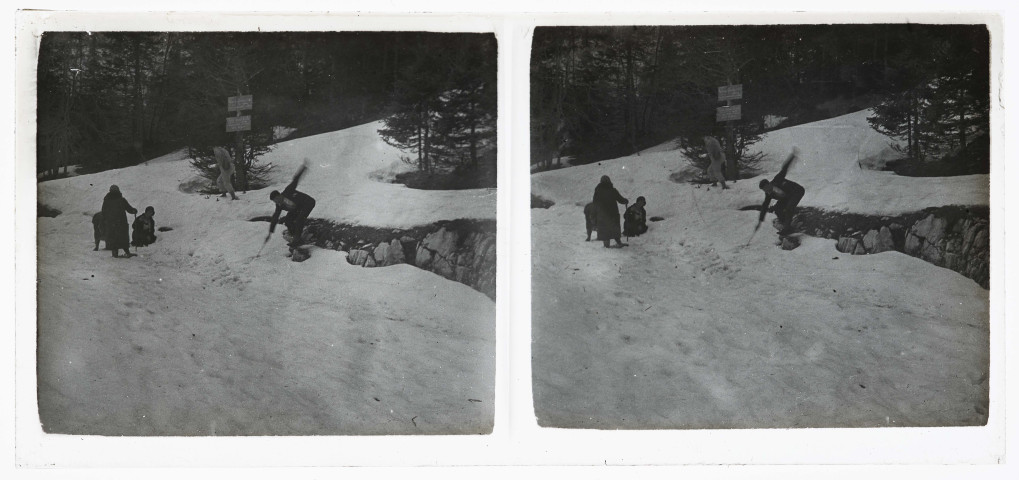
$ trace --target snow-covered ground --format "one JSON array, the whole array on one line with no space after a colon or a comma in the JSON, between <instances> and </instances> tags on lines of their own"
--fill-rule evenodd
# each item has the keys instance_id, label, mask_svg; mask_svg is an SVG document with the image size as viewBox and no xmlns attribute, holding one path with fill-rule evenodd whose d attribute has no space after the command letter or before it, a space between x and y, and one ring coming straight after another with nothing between
<instances>
[{"instance_id":1,"label":"snow-covered ground","mask_svg":"<svg viewBox=\"0 0 1019 480\"><path fill-rule=\"evenodd\" d=\"M40 183L39 202L63 212L55 218L38 218L38 389L41 419L47 432L114 435L243 435L484 433L493 426L495 355L495 307L492 300L466 286L407 265L368 269L347 264L344 252L312 248L312 258L299 264L288 260L281 227L257 257L269 224L249 219L273 214L267 192L284 187L305 158L312 165L298 187L318 200L311 217L378 227L404 228L457 218L495 219L495 190L423 191L378 181L410 167L399 161L400 151L384 143L377 133L379 122L283 143L263 158L277 165L270 188L239 194L239 201L187 192L196 175L180 152L138 166ZM153 245L134 250L139 257L114 260L108 251L93 252L91 217L113 183L136 209L154 206L156 227L171 227Z\"/></svg>"},{"instance_id":2,"label":"snow-covered ground","mask_svg":"<svg viewBox=\"0 0 1019 480\"><path fill-rule=\"evenodd\" d=\"M650 149L639 155L532 175L532 193L555 202L550 209L532 209L532 359L535 412L542 426L601 428L854 427L976 425L986 423L988 402L989 293L967 277L897 252L855 257L836 251L834 240L805 237L799 249L780 250L770 220L749 240L759 212L738 209L763 202L758 180L772 177L795 145L802 154L787 176L807 188L801 205L849 212L889 215L945 205L988 205L988 175L941 178L912 178L860 168L859 161L890 155L889 140L868 127L865 111L773 132L754 147L768 156L762 177L732 183L729 190L669 181L670 174L688 167L688 161L674 148ZM599 241L585 242L583 209L601 175L609 175L621 193L631 200L646 196L648 215L665 217L623 249L604 249Z\"/></svg>"}]
</instances>

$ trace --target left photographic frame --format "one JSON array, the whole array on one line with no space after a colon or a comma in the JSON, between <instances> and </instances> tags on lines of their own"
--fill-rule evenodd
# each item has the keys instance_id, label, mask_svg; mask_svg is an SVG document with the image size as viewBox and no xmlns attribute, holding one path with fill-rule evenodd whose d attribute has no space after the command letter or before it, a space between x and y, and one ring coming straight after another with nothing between
<instances>
[{"instance_id":1,"label":"left photographic frame","mask_svg":"<svg viewBox=\"0 0 1019 480\"><path fill-rule=\"evenodd\" d=\"M36 110L34 155L36 182L36 390L40 429L46 434L133 436L473 435L492 433L495 413L497 45L495 33L416 31L162 31L81 29L43 31L35 53Z\"/></svg>"}]
</instances>

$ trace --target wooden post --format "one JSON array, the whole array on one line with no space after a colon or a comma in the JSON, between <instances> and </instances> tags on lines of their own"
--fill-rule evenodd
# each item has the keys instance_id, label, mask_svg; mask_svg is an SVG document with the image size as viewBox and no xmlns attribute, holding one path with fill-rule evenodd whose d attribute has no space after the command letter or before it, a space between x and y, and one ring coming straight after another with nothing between
<instances>
[{"instance_id":1,"label":"wooden post","mask_svg":"<svg viewBox=\"0 0 1019 480\"><path fill-rule=\"evenodd\" d=\"M738 178L738 164L735 145L735 138L734 125L732 120L726 121L726 135L727 139L726 144L726 175L730 181L736 181ZM731 105L731 101L726 102Z\"/></svg>"},{"instance_id":2,"label":"wooden post","mask_svg":"<svg viewBox=\"0 0 1019 480\"><path fill-rule=\"evenodd\" d=\"M735 104L734 100L742 100L742 84L733 85L727 81L728 85L719 87L718 100L727 102L725 107L719 107L716 116L716 121L725 121L726 125L726 142L725 149L726 156L725 175L727 180L736 181L738 178L738 159L736 154L735 141L735 126L734 122L741 119L741 109L739 104Z\"/></svg>"},{"instance_id":3,"label":"wooden post","mask_svg":"<svg viewBox=\"0 0 1019 480\"><path fill-rule=\"evenodd\" d=\"M228 112L235 111L236 113L232 123L230 118L227 119L227 132L235 131L235 150L234 161L238 187L242 192L246 192L249 186L247 167L245 160L245 149L243 131L250 130L250 116L241 115L243 110L251 110L253 107L253 99L251 95L241 95L238 89L238 96L228 98Z\"/></svg>"},{"instance_id":4,"label":"wooden post","mask_svg":"<svg viewBox=\"0 0 1019 480\"><path fill-rule=\"evenodd\" d=\"M237 180L241 191L245 193L248 188L248 184L246 164L244 158L245 150L243 134L240 130L235 133L235 169L237 176ZM238 116L240 116L240 112L238 112Z\"/></svg>"}]
</instances>

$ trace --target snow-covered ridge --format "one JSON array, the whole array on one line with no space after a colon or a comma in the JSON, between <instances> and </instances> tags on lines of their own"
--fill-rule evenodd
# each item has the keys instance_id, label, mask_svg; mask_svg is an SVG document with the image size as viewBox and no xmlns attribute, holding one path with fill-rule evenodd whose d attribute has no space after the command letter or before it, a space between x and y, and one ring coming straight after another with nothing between
<instances>
[{"instance_id":1,"label":"snow-covered ridge","mask_svg":"<svg viewBox=\"0 0 1019 480\"><path fill-rule=\"evenodd\" d=\"M67 213L96 212L110 184L117 184L130 202L155 207L171 214L182 209L189 212L196 211L237 220L248 219L271 210L267 192L284 187L304 159L310 160L311 168L301 183L300 189L316 198L317 204L312 216L340 223L402 228L460 218L495 219L495 189L444 191L428 191L409 189L402 185L369 179L388 178L411 167L399 160L401 152L383 141L377 134L382 122L373 122L348 129L279 143L263 160L276 165L269 186L261 191L249 191L244 201L230 205L229 210L208 209L206 200L196 195L182 196L177 186L193 179L197 175L179 151L138 166L40 183L40 201Z\"/></svg>"},{"instance_id":2,"label":"snow-covered ridge","mask_svg":"<svg viewBox=\"0 0 1019 480\"><path fill-rule=\"evenodd\" d=\"M861 110L847 115L769 132L751 150L766 155L761 165L765 175L736 183L737 187L715 201L726 202L728 208L737 208L759 201L758 179L774 176L794 145L800 149L800 156L787 177L807 187L801 205L846 212L891 215L921 210L931 206L956 205L989 205L989 175L917 178L898 176L892 172L863 169L859 163L878 158L888 159L897 155L890 146L894 141L872 129L866 121L872 110ZM594 186L602 174L608 174L622 191L638 188L646 191L635 195L666 195L677 186L659 181L672 173L688 167L690 162L675 145L673 140L636 155L532 175L532 193L559 203L576 203L589 201L588 185Z\"/></svg>"}]
</instances>

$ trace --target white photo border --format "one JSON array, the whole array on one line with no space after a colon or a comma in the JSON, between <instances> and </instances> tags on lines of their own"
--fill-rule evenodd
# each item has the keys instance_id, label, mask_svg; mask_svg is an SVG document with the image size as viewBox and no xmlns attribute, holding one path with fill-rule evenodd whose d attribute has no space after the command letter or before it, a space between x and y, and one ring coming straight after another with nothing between
<instances>
[{"instance_id":1,"label":"white photo border","mask_svg":"<svg viewBox=\"0 0 1019 480\"><path fill-rule=\"evenodd\" d=\"M1005 186L1019 181L1013 168L1006 177L1005 69L1005 18L994 13L899 13L753 12L751 7L737 12L599 13L597 2L581 2L580 13L419 13L413 9L368 14L252 12L194 13L143 12L19 12L16 19L14 83L12 105L17 135L13 142L16 171L7 190L14 193L14 205L2 208L16 226L11 249L15 254L11 291L16 312L10 341L15 391L13 410L14 464L23 469L102 467L118 469L165 467L223 468L371 466L399 467L457 465L697 465L707 469L721 465L920 465L979 465L989 468L1005 462L1005 428L1014 433L1014 421L1006 425L1006 388L1015 389L1005 381L1006 359L1014 371L1016 355L1006 356L1007 346L1015 346L1016 329L1006 330L1006 311L1017 311L1015 300L1005 299L1005 286L1014 284L1012 269L1005 278L1006 226L1015 226L1015 214L1005 208ZM34 74L38 32L58 30L244 31L323 30L449 31L494 32L499 43L499 146L496 419L493 434L473 436L227 437L98 437L44 434L39 427L35 398L35 269ZM535 25L695 25L748 23L986 23L991 32L992 102L991 238L992 260L991 280L990 409L988 426L978 427L913 428L606 431L539 428L536 423L531 395L529 153L529 43ZM789 474L784 468L765 470L763 477Z\"/></svg>"}]
</instances>

